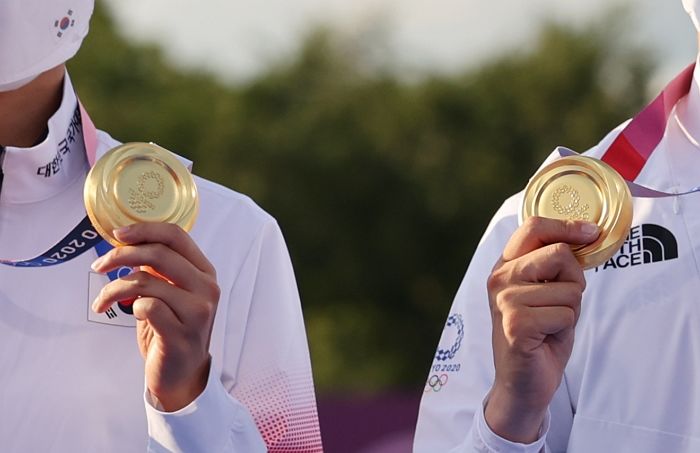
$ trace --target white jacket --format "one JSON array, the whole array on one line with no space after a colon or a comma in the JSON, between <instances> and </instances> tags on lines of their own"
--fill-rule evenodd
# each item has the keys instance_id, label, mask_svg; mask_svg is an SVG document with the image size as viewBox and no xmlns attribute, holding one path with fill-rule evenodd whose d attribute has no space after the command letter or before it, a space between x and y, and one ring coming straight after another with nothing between
<instances>
[{"instance_id":1,"label":"white jacket","mask_svg":"<svg viewBox=\"0 0 700 453\"><path fill-rule=\"evenodd\" d=\"M307 452L321 452L321 446L308 350L295 278L285 244L276 221L244 196L197 177L202 209L191 235L216 268L221 294L211 342L212 368L206 390L190 405L175 413L162 413L144 400L144 366L137 347L134 328L115 324L135 325L133 318L116 308L108 315L97 316L88 309L93 298L108 279L103 275L90 274L90 264L97 257L94 249L71 261L49 268L27 269L0 265L0 451L10 453L41 452L134 452L138 451L231 452L288 452L300 446ZM0 194L0 258L27 258L49 249L85 216L81 192L87 168L83 143L75 128L76 97L67 77L62 105L50 121L47 140L31 149L6 148L3 164L4 180ZM98 133L98 156L118 144L105 133Z\"/></svg>"},{"instance_id":2,"label":"white jacket","mask_svg":"<svg viewBox=\"0 0 700 453\"><path fill-rule=\"evenodd\" d=\"M550 406L550 416L543 425L539 441L530 445L512 444L492 433L483 418L483 401L494 379L491 338L491 323L486 286L487 278L516 227L522 193L507 200L491 222L474 255L463 282L457 293L430 372L421 405L414 447L415 453L460 452L556 452L587 453L610 452L619 453L700 452L700 245L700 194L658 199L634 199L634 223L626 244L606 265L585 272L587 282L574 348L560 387ZM635 182L664 192L679 193L700 185L700 148L693 137L700 137L700 86L696 69L691 93L678 104L665 136ZM623 127L619 127L587 154L599 158Z\"/></svg>"}]
</instances>

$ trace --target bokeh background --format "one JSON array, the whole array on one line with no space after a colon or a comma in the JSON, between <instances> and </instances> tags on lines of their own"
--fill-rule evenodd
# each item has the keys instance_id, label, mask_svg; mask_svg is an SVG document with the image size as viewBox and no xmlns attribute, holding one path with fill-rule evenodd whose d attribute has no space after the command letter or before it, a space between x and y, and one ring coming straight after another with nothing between
<instances>
[{"instance_id":1,"label":"bokeh background","mask_svg":"<svg viewBox=\"0 0 700 453\"><path fill-rule=\"evenodd\" d=\"M123 141L154 141L194 160L196 173L247 194L278 219L286 237L297 274L306 319L326 451L378 453L408 452L427 373L454 294L488 220L506 196L521 190L530 175L557 144L583 151L637 110L695 56L694 31L678 0L641 0L612 3L608 0L502 0L496 3L473 0L271 0L261 3L232 0L99 0L88 40L69 67L82 99L98 125Z\"/></svg>"}]
</instances>

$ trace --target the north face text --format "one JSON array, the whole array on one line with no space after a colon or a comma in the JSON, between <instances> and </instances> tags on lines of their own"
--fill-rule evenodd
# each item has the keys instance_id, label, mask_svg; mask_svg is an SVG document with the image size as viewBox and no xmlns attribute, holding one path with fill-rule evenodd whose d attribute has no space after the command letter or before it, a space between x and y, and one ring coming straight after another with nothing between
<instances>
[{"instance_id":1,"label":"the north face text","mask_svg":"<svg viewBox=\"0 0 700 453\"><path fill-rule=\"evenodd\" d=\"M678 246L675 236L667 229L661 226L653 224L645 224L631 228L629 235L624 243L618 253L609 260L603 265L595 268L595 272L601 270L627 268L645 264L661 262L678 258Z\"/></svg>"}]
</instances>

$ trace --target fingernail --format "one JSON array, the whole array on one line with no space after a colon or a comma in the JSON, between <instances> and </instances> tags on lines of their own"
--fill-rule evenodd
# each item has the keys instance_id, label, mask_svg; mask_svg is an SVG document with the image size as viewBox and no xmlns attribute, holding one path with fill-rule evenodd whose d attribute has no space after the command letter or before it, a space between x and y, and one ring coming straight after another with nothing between
<instances>
[{"instance_id":1,"label":"fingernail","mask_svg":"<svg viewBox=\"0 0 700 453\"><path fill-rule=\"evenodd\" d=\"M91 306L92 311L97 313L98 303L98 299L96 298L93 302Z\"/></svg>"},{"instance_id":2,"label":"fingernail","mask_svg":"<svg viewBox=\"0 0 700 453\"><path fill-rule=\"evenodd\" d=\"M113 235L118 238L124 236L128 233L131 228L130 226L124 226L117 229L113 230Z\"/></svg>"},{"instance_id":3,"label":"fingernail","mask_svg":"<svg viewBox=\"0 0 700 453\"><path fill-rule=\"evenodd\" d=\"M104 261L104 257L98 257L91 265L91 267L93 271L97 271L103 262Z\"/></svg>"},{"instance_id":4,"label":"fingernail","mask_svg":"<svg viewBox=\"0 0 700 453\"><path fill-rule=\"evenodd\" d=\"M580 225L580 230L586 237L590 237L597 236L599 232L598 226L596 224L587 222L582 222Z\"/></svg>"}]
</instances>

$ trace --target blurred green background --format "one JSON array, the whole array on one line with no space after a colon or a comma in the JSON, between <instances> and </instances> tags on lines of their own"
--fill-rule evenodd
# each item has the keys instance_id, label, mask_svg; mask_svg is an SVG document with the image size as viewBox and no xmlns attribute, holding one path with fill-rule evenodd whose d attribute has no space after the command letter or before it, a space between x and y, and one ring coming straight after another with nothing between
<instances>
[{"instance_id":1,"label":"blurred green background","mask_svg":"<svg viewBox=\"0 0 700 453\"><path fill-rule=\"evenodd\" d=\"M87 42L69 67L81 97L98 125L122 141L154 141L194 160L196 173L251 196L279 220L291 251L303 303L318 394L323 395L403 391L420 395L450 304L476 245L490 217L507 196L522 189L529 176L557 144L582 151L595 144L605 133L639 109L647 98L647 85L655 64L646 49L631 46L611 32L605 21L578 31L551 23L544 27L537 42L526 51L516 49L457 75L434 75L408 81L389 65L375 65L367 42L356 43L321 28L308 34L298 54L275 63L252 81L225 86L208 74L184 71L168 64L156 47L132 44L119 35L107 11L98 6Z\"/></svg>"}]
</instances>

